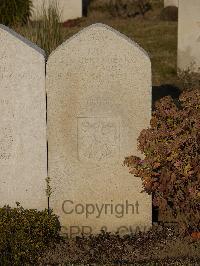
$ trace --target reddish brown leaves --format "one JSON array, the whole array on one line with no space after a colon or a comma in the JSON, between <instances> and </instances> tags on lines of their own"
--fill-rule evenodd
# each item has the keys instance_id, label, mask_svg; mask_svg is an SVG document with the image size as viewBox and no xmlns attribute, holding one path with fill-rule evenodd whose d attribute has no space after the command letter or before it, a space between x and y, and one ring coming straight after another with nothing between
<instances>
[{"instance_id":1,"label":"reddish brown leaves","mask_svg":"<svg viewBox=\"0 0 200 266\"><path fill-rule=\"evenodd\" d=\"M156 103L156 111L154 111L150 122L151 128L143 129L138 139L138 147L145 156L145 160L140 160L140 158L133 156L126 158L124 164L128 166L134 175L141 177L146 192L150 193L154 192L153 204L159 207L161 211L171 209L174 215L180 217L180 222L183 227L188 228L200 227L200 164L199 166L200 158L200 89L184 91L179 98L183 108L178 109L170 96L165 97ZM174 202L170 206L169 202Z\"/></svg>"}]
</instances>

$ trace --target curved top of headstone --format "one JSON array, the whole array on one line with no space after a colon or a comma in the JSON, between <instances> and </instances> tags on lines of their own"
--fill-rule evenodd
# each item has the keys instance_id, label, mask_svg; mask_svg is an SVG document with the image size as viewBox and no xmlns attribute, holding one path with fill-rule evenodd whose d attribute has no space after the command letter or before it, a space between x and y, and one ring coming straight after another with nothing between
<instances>
[{"instance_id":1,"label":"curved top of headstone","mask_svg":"<svg viewBox=\"0 0 200 266\"><path fill-rule=\"evenodd\" d=\"M96 28L101 28L111 32L115 34L125 40L130 44L138 48L150 61L150 57L149 55L139 44L132 40L130 38L123 34L111 27L105 24L101 23L95 23L83 29L77 33L75 34L60 45L50 54L49 58L61 49L67 44L78 37L79 36L88 31L92 30Z\"/></svg>"},{"instance_id":2,"label":"curved top of headstone","mask_svg":"<svg viewBox=\"0 0 200 266\"><path fill-rule=\"evenodd\" d=\"M46 56L45 51L43 50L35 44L30 41L29 40L25 38L21 35L17 33L8 27L2 24L0 24L0 30L2 29L6 32L10 34L19 40L27 45L31 48L33 49L44 56L45 58Z\"/></svg>"}]
</instances>

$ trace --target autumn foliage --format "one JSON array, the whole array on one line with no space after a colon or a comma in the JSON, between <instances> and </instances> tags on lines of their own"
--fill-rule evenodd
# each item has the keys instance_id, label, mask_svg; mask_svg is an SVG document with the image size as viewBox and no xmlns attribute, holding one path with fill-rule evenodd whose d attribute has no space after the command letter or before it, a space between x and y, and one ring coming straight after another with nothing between
<instances>
[{"instance_id":1,"label":"autumn foliage","mask_svg":"<svg viewBox=\"0 0 200 266\"><path fill-rule=\"evenodd\" d=\"M145 155L145 159L143 160L136 156L133 156L125 158L124 165L128 166L132 174L141 178L143 183L144 189L148 194L153 193L153 205L158 207L162 212L169 211L178 221L184 232L188 231L199 230L200 226L200 89L183 91L179 98L179 107L175 104L170 96L166 96L156 103L156 108L152 115L150 123L151 127L142 131L138 139L138 149Z\"/></svg>"}]
</instances>

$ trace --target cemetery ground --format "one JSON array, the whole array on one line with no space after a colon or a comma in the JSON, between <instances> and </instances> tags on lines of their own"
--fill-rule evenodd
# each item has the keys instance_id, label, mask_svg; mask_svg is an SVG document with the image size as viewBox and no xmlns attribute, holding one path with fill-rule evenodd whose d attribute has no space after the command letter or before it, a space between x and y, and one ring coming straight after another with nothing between
<instances>
[{"instance_id":1,"label":"cemetery ground","mask_svg":"<svg viewBox=\"0 0 200 266\"><path fill-rule=\"evenodd\" d=\"M55 242L41 254L37 265L200 265L200 243L199 239L194 239L189 236L181 236L179 233L179 228L177 224L160 223L162 224L153 223L153 229L146 233L140 233L137 235L127 235L121 238L117 235L112 235L105 233L96 236L84 237L78 237L74 239L65 239L54 246ZM101 22L108 25L121 32L133 39L149 53L152 62L153 86L162 86L168 84L182 88L182 81L177 76L176 68L177 48L177 22L161 21L159 15L162 7L155 3L154 9L145 15L145 18L141 17L123 19L121 18L112 18L106 11L99 7L93 7L88 14L88 18L84 18L71 22L74 26L61 28L61 34L58 40L48 46L49 50L45 52L49 53L65 40L87 26L97 22ZM27 27L13 28L19 33L44 48L40 37L35 34L34 25Z\"/></svg>"}]
</instances>

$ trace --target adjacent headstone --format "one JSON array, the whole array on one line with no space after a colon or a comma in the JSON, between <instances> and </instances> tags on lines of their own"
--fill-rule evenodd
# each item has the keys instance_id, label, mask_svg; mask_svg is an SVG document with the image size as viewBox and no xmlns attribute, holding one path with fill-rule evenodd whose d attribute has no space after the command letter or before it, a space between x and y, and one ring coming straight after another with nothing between
<instances>
[{"instance_id":1,"label":"adjacent headstone","mask_svg":"<svg viewBox=\"0 0 200 266\"><path fill-rule=\"evenodd\" d=\"M178 7L179 5L179 0L164 0L164 7L173 6L174 6Z\"/></svg>"},{"instance_id":2,"label":"adjacent headstone","mask_svg":"<svg viewBox=\"0 0 200 266\"><path fill-rule=\"evenodd\" d=\"M43 7L43 3L46 10L48 9L48 8L52 3L55 4L57 3L59 13L61 16L61 23L70 19L74 19L82 17L82 0L59 0L55 1L49 0L32 0L33 5L33 9L34 13L32 15L31 19L33 20L37 20L41 18L41 15L39 15L41 12Z\"/></svg>"},{"instance_id":3,"label":"adjacent headstone","mask_svg":"<svg viewBox=\"0 0 200 266\"><path fill-rule=\"evenodd\" d=\"M45 59L43 50L42 50L7 27L0 25L0 115L0 204L1 207L8 204L12 207L16 207L16 202L20 202L21 206L25 208L43 209L47 207L47 200L45 192L46 187L47 167L46 134L46 121L45 70Z\"/></svg>"},{"instance_id":4,"label":"adjacent headstone","mask_svg":"<svg viewBox=\"0 0 200 266\"><path fill-rule=\"evenodd\" d=\"M190 68L195 72L199 72L198 68L200 67L200 0L182 0L179 2L178 35L178 64L177 64L179 69L184 70ZM192 66L193 62L197 65Z\"/></svg>"},{"instance_id":5,"label":"adjacent headstone","mask_svg":"<svg viewBox=\"0 0 200 266\"><path fill-rule=\"evenodd\" d=\"M113 232L118 231L122 234L131 232L148 230L151 225L152 217L151 197L146 193L140 193L142 189L141 179L130 174L127 167L122 166L125 157L131 155L143 156L137 149L137 139L141 131L150 125L152 96L151 91L151 63L147 53L134 42L108 26L101 24L94 24L84 29L57 48L50 56L47 63L47 106L48 118L47 122L49 161L49 175L51 179L52 194L50 200L50 206L59 217L62 225L63 232L71 236L75 236L81 233L99 233L101 229Z\"/></svg>"}]
</instances>

